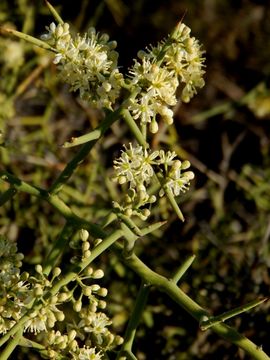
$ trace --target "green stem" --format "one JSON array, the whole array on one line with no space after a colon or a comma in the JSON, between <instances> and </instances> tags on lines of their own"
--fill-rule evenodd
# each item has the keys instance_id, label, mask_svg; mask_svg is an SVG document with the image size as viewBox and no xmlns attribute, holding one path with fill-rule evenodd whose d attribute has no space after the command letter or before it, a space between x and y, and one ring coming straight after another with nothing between
<instances>
[{"instance_id":1,"label":"green stem","mask_svg":"<svg viewBox=\"0 0 270 360\"><path fill-rule=\"evenodd\" d=\"M64 22L58 13L52 5L46 0L45 1L45 2L51 13L55 19L59 24L63 24Z\"/></svg>"},{"instance_id":2,"label":"green stem","mask_svg":"<svg viewBox=\"0 0 270 360\"><path fill-rule=\"evenodd\" d=\"M109 128L119 117L122 110L120 108L115 111L110 113L102 122L100 126L95 130L97 135L97 131L99 132L99 136L88 142L84 144L77 154L73 158L66 166L59 176L52 185L49 190L50 193L55 194L59 192L63 185L67 182L81 162L85 159L93 147L96 143L104 134Z\"/></svg>"},{"instance_id":3,"label":"green stem","mask_svg":"<svg viewBox=\"0 0 270 360\"><path fill-rule=\"evenodd\" d=\"M185 220L183 215L179 207L171 190L165 186L164 189L165 192L167 197L168 198L171 205L175 211L179 219L184 222Z\"/></svg>"},{"instance_id":4,"label":"green stem","mask_svg":"<svg viewBox=\"0 0 270 360\"><path fill-rule=\"evenodd\" d=\"M138 326L144 310L147 301L150 288L147 286L142 282L138 293L134 308L131 315L126 331L124 338L124 342L120 351L117 357L117 360L121 358L122 354L123 356L125 351L132 354L132 347L134 340L136 332L136 330Z\"/></svg>"},{"instance_id":5,"label":"green stem","mask_svg":"<svg viewBox=\"0 0 270 360\"><path fill-rule=\"evenodd\" d=\"M43 267L43 273L48 276L51 270L57 263L61 254L63 254L68 243L74 232L75 231L74 226L67 222L62 230L62 231L57 240L53 245L53 246L50 252L46 258L45 263Z\"/></svg>"},{"instance_id":6,"label":"green stem","mask_svg":"<svg viewBox=\"0 0 270 360\"><path fill-rule=\"evenodd\" d=\"M123 109L121 113L123 117L129 128L140 145L144 147L144 148L148 148L149 146L140 130L130 113L127 109Z\"/></svg>"},{"instance_id":7,"label":"green stem","mask_svg":"<svg viewBox=\"0 0 270 360\"><path fill-rule=\"evenodd\" d=\"M204 316L210 317L209 313L194 301L187 295L172 281L156 273L146 266L136 255L132 254L130 257L124 260L128 266L132 269L140 276L143 281L158 288L159 290L164 292L199 322ZM210 327L213 331L223 338L241 348L255 360L270 360L268 356L261 348L229 326L223 323L219 323ZM115 249L122 252L122 246L115 244Z\"/></svg>"},{"instance_id":8,"label":"green stem","mask_svg":"<svg viewBox=\"0 0 270 360\"><path fill-rule=\"evenodd\" d=\"M176 272L172 279L172 280L176 285L182 277L186 272L192 264L195 259L196 255L191 255L191 256L187 258L184 262L179 268Z\"/></svg>"},{"instance_id":9,"label":"green stem","mask_svg":"<svg viewBox=\"0 0 270 360\"><path fill-rule=\"evenodd\" d=\"M45 42L36 38L13 29L0 27L0 33L4 33L11 34L32 44L42 48L53 52L57 52L55 49Z\"/></svg>"},{"instance_id":10,"label":"green stem","mask_svg":"<svg viewBox=\"0 0 270 360\"><path fill-rule=\"evenodd\" d=\"M143 123L141 126L141 130L143 137L145 140L146 142L147 138L147 127L146 123Z\"/></svg>"},{"instance_id":11,"label":"green stem","mask_svg":"<svg viewBox=\"0 0 270 360\"><path fill-rule=\"evenodd\" d=\"M3 360L7 360L12 353L15 349L19 343L22 336L23 330L22 332L22 328L21 330L19 330L9 343L7 345L3 351L0 355L0 359Z\"/></svg>"},{"instance_id":12,"label":"green stem","mask_svg":"<svg viewBox=\"0 0 270 360\"><path fill-rule=\"evenodd\" d=\"M73 147L84 144L84 143L95 140L99 139L101 135L101 131L97 129L81 136L77 137L72 137L70 141L66 142L61 146L64 148L68 148Z\"/></svg>"},{"instance_id":13,"label":"green stem","mask_svg":"<svg viewBox=\"0 0 270 360\"><path fill-rule=\"evenodd\" d=\"M124 356L124 360L126 358L128 360L137 360L137 357L130 351L126 350L121 353L122 357L122 360ZM120 357L119 359L121 359Z\"/></svg>"},{"instance_id":14,"label":"green stem","mask_svg":"<svg viewBox=\"0 0 270 360\"><path fill-rule=\"evenodd\" d=\"M268 300L268 298L263 298L265 299L255 300L250 302L246 304L226 312L221 314L217 316L211 317L207 320L201 322L200 325L201 330L206 330L214 325L218 324L238 315L244 312L246 312L255 307Z\"/></svg>"},{"instance_id":15,"label":"green stem","mask_svg":"<svg viewBox=\"0 0 270 360\"><path fill-rule=\"evenodd\" d=\"M11 187L0 195L0 206L4 205L4 204L12 198L13 198L13 197L17 192L17 190L13 187L11 185Z\"/></svg>"},{"instance_id":16,"label":"green stem","mask_svg":"<svg viewBox=\"0 0 270 360\"><path fill-rule=\"evenodd\" d=\"M19 179L13 175L3 170L0 174L0 179L12 185L16 190L28 193L39 198L47 201L51 205L67 220L72 224L80 228L84 228L88 230L95 236L103 238L105 233L100 229L100 227L86 220L81 218L72 212L72 210L56 195L52 195L47 191L43 189L33 186Z\"/></svg>"}]
</instances>

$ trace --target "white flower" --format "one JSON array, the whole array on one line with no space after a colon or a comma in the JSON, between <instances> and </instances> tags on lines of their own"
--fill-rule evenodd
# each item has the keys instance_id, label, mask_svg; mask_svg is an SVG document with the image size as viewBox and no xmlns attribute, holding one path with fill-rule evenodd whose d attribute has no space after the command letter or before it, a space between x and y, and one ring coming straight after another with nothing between
<instances>
[{"instance_id":1,"label":"white flower","mask_svg":"<svg viewBox=\"0 0 270 360\"><path fill-rule=\"evenodd\" d=\"M150 210L146 208L146 205L152 205L156 200L156 195L148 195L148 187L152 179L155 175L155 169L164 180L161 180L162 186L158 194L161 198L165 193L164 189L166 188L171 190L174 196L178 196L180 192L184 192L188 189L190 182L194 177L194 173L190 171L184 171L190 167L190 161L182 161L175 159L178 155L174 152L161 150L150 153L145 149L138 145L134 147L129 143L129 148L125 146L120 158L114 160L114 167L116 175L113 177L119 184L128 183L130 188L125 195L124 202L120 203L115 201L113 203L114 208L123 213L129 217L133 215L139 216L144 221L150 214Z\"/></svg>"},{"instance_id":2,"label":"white flower","mask_svg":"<svg viewBox=\"0 0 270 360\"><path fill-rule=\"evenodd\" d=\"M174 195L174 196L178 196L181 192L185 192L188 190L190 183L191 180L194 179L194 173L191 171L183 172L182 174L181 169L181 163L174 168L170 171L169 175L166 180L165 183L164 187L165 187L171 190Z\"/></svg>"},{"instance_id":3,"label":"white flower","mask_svg":"<svg viewBox=\"0 0 270 360\"><path fill-rule=\"evenodd\" d=\"M147 150L138 145L134 148L130 142L128 149L124 144L124 152L123 149L120 158L114 160L114 167L116 174L115 179L121 184L129 181L130 188L135 188L145 183L149 184L154 173L152 166L155 162L154 160L158 155L157 151L149 155Z\"/></svg>"},{"instance_id":4,"label":"white flower","mask_svg":"<svg viewBox=\"0 0 270 360\"><path fill-rule=\"evenodd\" d=\"M88 325L84 327L84 330L87 332L93 332L95 335L100 334L107 333L108 329L106 328L113 322L106 316L107 315L101 312L97 313L95 313L93 312L89 317L88 315L87 323L89 323Z\"/></svg>"},{"instance_id":5,"label":"white flower","mask_svg":"<svg viewBox=\"0 0 270 360\"><path fill-rule=\"evenodd\" d=\"M46 313L39 313L33 312L31 317L28 319L24 325L24 331L28 331L34 333L35 335L38 333L42 331L47 331L46 323L47 321L47 317Z\"/></svg>"},{"instance_id":6,"label":"white flower","mask_svg":"<svg viewBox=\"0 0 270 360\"><path fill-rule=\"evenodd\" d=\"M78 352L74 353L73 354L73 359L76 360L101 360L103 356L101 352L96 353L96 349L95 348L83 347L84 348L80 348Z\"/></svg>"}]
</instances>

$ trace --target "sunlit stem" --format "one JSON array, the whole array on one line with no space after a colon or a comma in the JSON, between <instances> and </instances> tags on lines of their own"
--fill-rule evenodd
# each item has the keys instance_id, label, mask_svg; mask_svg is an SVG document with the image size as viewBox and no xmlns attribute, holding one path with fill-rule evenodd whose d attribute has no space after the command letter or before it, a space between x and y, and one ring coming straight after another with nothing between
<instances>
[{"instance_id":1,"label":"sunlit stem","mask_svg":"<svg viewBox=\"0 0 270 360\"><path fill-rule=\"evenodd\" d=\"M19 343L20 340L23 332L21 328L6 346L2 353L0 355L0 359L3 360L7 360L12 353L15 349Z\"/></svg>"},{"instance_id":2,"label":"sunlit stem","mask_svg":"<svg viewBox=\"0 0 270 360\"><path fill-rule=\"evenodd\" d=\"M60 234L58 238L53 244L53 246L51 250L46 258L45 263L43 267L43 273L48 276L50 272L53 267L56 266L58 260L65 250L72 236L75 231L75 226L69 223L66 223Z\"/></svg>"},{"instance_id":3,"label":"sunlit stem","mask_svg":"<svg viewBox=\"0 0 270 360\"><path fill-rule=\"evenodd\" d=\"M196 255L191 255L191 256L187 258L184 262L179 268L176 272L172 279L173 282L177 284L178 282L183 276L192 264L195 259Z\"/></svg>"},{"instance_id":4,"label":"sunlit stem","mask_svg":"<svg viewBox=\"0 0 270 360\"><path fill-rule=\"evenodd\" d=\"M59 24L63 24L64 22L54 7L46 0L45 1L45 2L51 13L55 19Z\"/></svg>"},{"instance_id":5,"label":"sunlit stem","mask_svg":"<svg viewBox=\"0 0 270 360\"><path fill-rule=\"evenodd\" d=\"M99 134L99 137L96 136L91 140L85 143L78 152L66 166L59 176L52 185L50 189L49 188L50 193L54 193L55 194L59 192L64 184L67 182L81 162L85 159L93 147L96 143L119 117L121 112L121 107L115 111L108 114L101 123L95 130L95 135Z\"/></svg>"},{"instance_id":6,"label":"sunlit stem","mask_svg":"<svg viewBox=\"0 0 270 360\"><path fill-rule=\"evenodd\" d=\"M141 319L145 306L147 302L149 291L150 288L144 283L142 282L137 296L133 311L132 312L130 319L127 326L126 332L124 336L124 342L120 351L117 357L117 360L121 358L121 356L127 353L132 354L136 360L136 358L132 352L132 347L134 340L137 328Z\"/></svg>"},{"instance_id":7,"label":"sunlit stem","mask_svg":"<svg viewBox=\"0 0 270 360\"><path fill-rule=\"evenodd\" d=\"M179 219L184 222L184 217L178 205L172 192L168 187L164 186L164 190L168 199L169 199L171 205L175 211Z\"/></svg>"},{"instance_id":8,"label":"sunlit stem","mask_svg":"<svg viewBox=\"0 0 270 360\"><path fill-rule=\"evenodd\" d=\"M45 42L36 38L13 29L0 27L0 32L9 34L13 35L30 43L46 50L53 51L51 52L56 52L56 49L55 49Z\"/></svg>"},{"instance_id":9,"label":"sunlit stem","mask_svg":"<svg viewBox=\"0 0 270 360\"><path fill-rule=\"evenodd\" d=\"M118 218L122 220L122 222L126 224L130 229L132 231L137 235L140 236L142 236L142 232L141 231L131 218L123 214L119 213L118 215L117 213Z\"/></svg>"},{"instance_id":10,"label":"sunlit stem","mask_svg":"<svg viewBox=\"0 0 270 360\"><path fill-rule=\"evenodd\" d=\"M141 124L141 131L143 136L146 141L147 137L147 127L146 123L142 123L144 124Z\"/></svg>"},{"instance_id":11,"label":"sunlit stem","mask_svg":"<svg viewBox=\"0 0 270 360\"><path fill-rule=\"evenodd\" d=\"M201 330L206 330L211 327L218 324L223 322L242 313L246 312L255 307L268 300L268 298L262 298L264 299L256 300L252 301L246 304L229 311L214 317L211 317L207 320L201 322L200 325Z\"/></svg>"},{"instance_id":12,"label":"sunlit stem","mask_svg":"<svg viewBox=\"0 0 270 360\"><path fill-rule=\"evenodd\" d=\"M11 187L0 195L0 206L4 205L4 204L12 198L13 198L13 197L17 192L17 190L13 187L11 185Z\"/></svg>"},{"instance_id":13,"label":"sunlit stem","mask_svg":"<svg viewBox=\"0 0 270 360\"><path fill-rule=\"evenodd\" d=\"M70 141L66 142L61 146L64 148L68 148L77 146L88 142L91 141L99 139L101 135L101 131L98 129L95 130L90 132L79 137L72 137Z\"/></svg>"},{"instance_id":14,"label":"sunlit stem","mask_svg":"<svg viewBox=\"0 0 270 360\"><path fill-rule=\"evenodd\" d=\"M123 117L129 128L140 145L144 147L142 148L148 148L149 146L145 139L143 135L133 118L130 113L127 109L123 109L122 112L121 111Z\"/></svg>"},{"instance_id":15,"label":"sunlit stem","mask_svg":"<svg viewBox=\"0 0 270 360\"><path fill-rule=\"evenodd\" d=\"M209 317L209 313L182 291L175 283L153 271L134 254L133 254L128 258L124 259L125 263L134 271L139 275L144 282L155 287L165 293L190 314L195 319L200 322L203 317ZM267 354L259 347L247 338L239 333L231 327L221 322L212 326L211 329L220 336L241 348L254 359L259 360L270 360ZM117 243L113 247L121 257L122 251L122 247Z\"/></svg>"}]
</instances>

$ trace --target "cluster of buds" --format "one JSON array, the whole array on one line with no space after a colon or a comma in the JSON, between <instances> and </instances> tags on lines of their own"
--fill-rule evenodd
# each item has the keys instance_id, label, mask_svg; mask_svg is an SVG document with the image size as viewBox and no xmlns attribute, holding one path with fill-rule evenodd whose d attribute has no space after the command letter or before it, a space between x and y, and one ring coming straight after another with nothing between
<instances>
[{"instance_id":1,"label":"cluster of buds","mask_svg":"<svg viewBox=\"0 0 270 360\"><path fill-rule=\"evenodd\" d=\"M168 151L161 150L150 153L140 145L133 147L131 143L128 147L124 145L121 155L118 159L114 160L114 165L115 175L113 179L120 184L128 184L128 189L123 204L119 204L118 202L114 202L114 207L129 217L133 215L137 215L143 220L147 219L151 212L146 206L156 202L157 196L148 193L152 181L155 177L156 172L161 180L161 188L158 195L162 197L167 189L171 191L174 196L178 196L180 192L184 192L189 189L190 182L194 177L193 171L186 171L190 166L189 161L181 161L176 158L176 153Z\"/></svg>"}]
</instances>

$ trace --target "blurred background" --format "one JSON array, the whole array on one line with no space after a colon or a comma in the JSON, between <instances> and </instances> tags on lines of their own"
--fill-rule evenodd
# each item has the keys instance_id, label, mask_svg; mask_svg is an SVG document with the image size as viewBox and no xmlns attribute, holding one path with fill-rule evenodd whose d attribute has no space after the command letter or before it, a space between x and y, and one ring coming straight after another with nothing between
<instances>
[{"instance_id":1,"label":"blurred background","mask_svg":"<svg viewBox=\"0 0 270 360\"><path fill-rule=\"evenodd\" d=\"M187 255L196 254L196 260L180 284L181 288L204 307L218 314L252 300L269 296L270 280L270 160L269 156L270 136L270 5L267 1L181 0L161 1L139 0L69 1L51 1L66 22L70 23L74 31L84 32L91 26L109 34L110 38L117 41L121 71L127 73L138 51L150 44L154 45L170 32L178 22L182 21L192 29L192 34L203 44L206 60L205 86L189 104L178 104L175 108L175 124L169 128L163 128L151 139L153 148L165 148L176 151L181 158L190 160L196 177L191 190L179 199L186 220L183 224L175 217L167 204L162 202L152 217L156 219L168 219L167 225L154 236L138 241L136 252L153 270L170 277ZM52 55L14 38L0 36L0 151L1 167L38 186L47 188L79 148L64 149L59 146L71 137L84 134L96 126L103 115L80 100L76 93L69 93L67 86L58 81L56 67L52 62ZM135 343L135 353L139 360L150 359L187 360L248 359L244 354L209 331L201 332L196 322L164 295L153 289ZM92 221L100 222L109 211L112 200L121 194L105 177L111 174L112 159L119 154L120 145L131 140L130 134L124 124L117 122L62 191L61 196L76 213ZM64 220L47 205L26 194L19 194L0 208L0 233L18 241L19 250L26 256L26 268L40 262L63 226ZM116 331L122 335L139 286L139 279L122 265L111 251L99 260L106 273L105 281L109 290L108 312L113 319ZM1 0L0 5L0 24L39 37L53 19L42 0ZM228 322L269 353L270 314L268 301L256 309ZM38 359L38 354L19 351L13 359ZM0 192L8 188L1 181Z\"/></svg>"}]
</instances>

